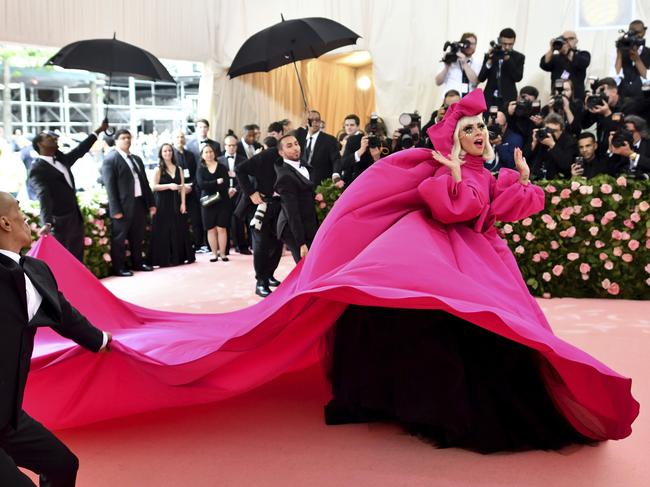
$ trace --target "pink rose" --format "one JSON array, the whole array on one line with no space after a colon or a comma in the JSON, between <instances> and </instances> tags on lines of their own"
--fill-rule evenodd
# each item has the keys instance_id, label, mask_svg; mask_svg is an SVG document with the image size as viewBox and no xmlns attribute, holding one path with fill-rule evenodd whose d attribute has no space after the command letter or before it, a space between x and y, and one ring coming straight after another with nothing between
<instances>
[{"instance_id":1,"label":"pink rose","mask_svg":"<svg viewBox=\"0 0 650 487\"><path fill-rule=\"evenodd\" d=\"M589 273L591 268L589 264L587 263L581 263L579 269L582 274L586 274Z\"/></svg>"},{"instance_id":2,"label":"pink rose","mask_svg":"<svg viewBox=\"0 0 650 487\"><path fill-rule=\"evenodd\" d=\"M108 263L109 262L111 262L111 258L110 254L106 253L105 252L102 256L103 260Z\"/></svg>"},{"instance_id":3,"label":"pink rose","mask_svg":"<svg viewBox=\"0 0 650 487\"><path fill-rule=\"evenodd\" d=\"M571 194L571 190L567 188L564 188L560 193L560 197L561 199L565 199L569 198Z\"/></svg>"},{"instance_id":4,"label":"pink rose","mask_svg":"<svg viewBox=\"0 0 650 487\"><path fill-rule=\"evenodd\" d=\"M608 257L608 255L606 253L602 252L599 255L599 259L602 261L606 260Z\"/></svg>"},{"instance_id":5,"label":"pink rose","mask_svg":"<svg viewBox=\"0 0 650 487\"><path fill-rule=\"evenodd\" d=\"M528 241L532 241L536 238L535 237L531 232L527 232L525 236L525 239Z\"/></svg>"},{"instance_id":6,"label":"pink rose","mask_svg":"<svg viewBox=\"0 0 650 487\"><path fill-rule=\"evenodd\" d=\"M622 238L622 233L618 230L613 230L611 235L613 240L621 240Z\"/></svg>"},{"instance_id":7,"label":"pink rose","mask_svg":"<svg viewBox=\"0 0 650 487\"><path fill-rule=\"evenodd\" d=\"M345 182L343 180L339 180L333 185L337 188L341 189L345 186Z\"/></svg>"},{"instance_id":8,"label":"pink rose","mask_svg":"<svg viewBox=\"0 0 650 487\"><path fill-rule=\"evenodd\" d=\"M558 264L553 267L552 272L555 276L560 276L562 273L564 269L564 267L563 266Z\"/></svg>"},{"instance_id":9,"label":"pink rose","mask_svg":"<svg viewBox=\"0 0 650 487\"><path fill-rule=\"evenodd\" d=\"M539 254L541 258L545 260L549 258L549 256L548 252L544 251L540 251Z\"/></svg>"},{"instance_id":10,"label":"pink rose","mask_svg":"<svg viewBox=\"0 0 650 487\"><path fill-rule=\"evenodd\" d=\"M561 200L559 196L553 196L551 199L551 203L554 205L558 205L559 204Z\"/></svg>"},{"instance_id":11,"label":"pink rose","mask_svg":"<svg viewBox=\"0 0 650 487\"><path fill-rule=\"evenodd\" d=\"M512 233L513 229L513 227L509 224L505 224L503 227L503 231L505 234L509 234Z\"/></svg>"},{"instance_id":12,"label":"pink rose","mask_svg":"<svg viewBox=\"0 0 650 487\"><path fill-rule=\"evenodd\" d=\"M643 201L639 203L639 210L643 212L645 212L650 208L650 204L648 202L644 201Z\"/></svg>"},{"instance_id":13,"label":"pink rose","mask_svg":"<svg viewBox=\"0 0 650 487\"><path fill-rule=\"evenodd\" d=\"M549 184L545 188L546 192L551 193L555 193L557 191L555 187Z\"/></svg>"},{"instance_id":14,"label":"pink rose","mask_svg":"<svg viewBox=\"0 0 650 487\"><path fill-rule=\"evenodd\" d=\"M547 229L552 230L553 230L557 227L557 223L556 222L552 222L552 223L546 225Z\"/></svg>"},{"instance_id":15,"label":"pink rose","mask_svg":"<svg viewBox=\"0 0 650 487\"><path fill-rule=\"evenodd\" d=\"M580 183L576 181L572 181L570 187L572 191L574 191L578 189L581 185Z\"/></svg>"},{"instance_id":16,"label":"pink rose","mask_svg":"<svg viewBox=\"0 0 650 487\"><path fill-rule=\"evenodd\" d=\"M108 243L108 239L106 238L101 238L98 243L100 244L98 245L106 245Z\"/></svg>"},{"instance_id":17,"label":"pink rose","mask_svg":"<svg viewBox=\"0 0 650 487\"><path fill-rule=\"evenodd\" d=\"M611 283L609 279L604 279L601 283L601 284L604 289L608 289L611 285Z\"/></svg>"},{"instance_id":18,"label":"pink rose","mask_svg":"<svg viewBox=\"0 0 650 487\"><path fill-rule=\"evenodd\" d=\"M595 243L595 247L598 248L603 248L605 245L605 243L599 240L598 239Z\"/></svg>"},{"instance_id":19,"label":"pink rose","mask_svg":"<svg viewBox=\"0 0 650 487\"><path fill-rule=\"evenodd\" d=\"M642 191L638 190L634 190L634 191L632 195L633 199L639 199L641 197L642 193Z\"/></svg>"},{"instance_id":20,"label":"pink rose","mask_svg":"<svg viewBox=\"0 0 650 487\"><path fill-rule=\"evenodd\" d=\"M595 220L595 218L593 214L589 214L585 216L581 219L584 221L590 222L594 222Z\"/></svg>"},{"instance_id":21,"label":"pink rose","mask_svg":"<svg viewBox=\"0 0 650 487\"><path fill-rule=\"evenodd\" d=\"M573 252L567 254L567 259L570 261L574 261L576 260L581 256L577 253Z\"/></svg>"},{"instance_id":22,"label":"pink rose","mask_svg":"<svg viewBox=\"0 0 650 487\"><path fill-rule=\"evenodd\" d=\"M607 260L604 264L604 268L607 270L612 270L614 266L614 265L611 261Z\"/></svg>"},{"instance_id":23,"label":"pink rose","mask_svg":"<svg viewBox=\"0 0 650 487\"><path fill-rule=\"evenodd\" d=\"M627 263L629 263L633 261L633 257L632 255L628 253L624 253L622 256L622 260Z\"/></svg>"},{"instance_id":24,"label":"pink rose","mask_svg":"<svg viewBox=\"0 0 650 487\"><path fill-rule=\"evenodd\" d=\"M576 229L575 226L570 226L566 231L567 236L570 238L574 237L576 233Z\"/></svg>"},{"instance_id":25,"label":"pink rose","mask_svg":"<svg viewBox=\"0 0 650 487\"><path fill-rule=\"evenodd\" d=\"M618 257L620 257L621 256L623 252L621 247L619 246L615 246L613 250L613 254Z\"/></svg>"},{"instance_id":26,"label":"pink rose","mask_svg":"<svg viewBox=\"0 0 650 487\"><path fill-rule=\"evenodd\" d=\"M579 205L572 206L576 215L577 214L581 213L582 209L582 207L583 206Z\"/></svg>"},{"instance_id":27,"label":"pink rose","mask_svg":"<svg viewBox=\"0 0 650 487\"><path fill-rule=\"evenodd\" d=\"M592 186L584 185L579 188L579 192L584 195L591 194L593 193L593 188Z\"/></svg>"},{"instance_id":28,"label":"pink rose","mask_svg":"<svg viewBox=\"0 0 650 487\"><path fill-rule=\"evenodd\" d=\"M598 234L599 230L600 229L596 226L593 226L589 228L589 232L592 236L596 236Z\"/></svg>"},{"instance_id":29,"label":"pink rose","mask_svg":"<svg viewBox=\"0 0 650 487\"><path fill-rule=\"evenodd\" d=\"M620 291L619 285L618 284L614 282L607 288L607 292L610 294L614 295L618 295Z\"/></svg>"},{"instance_id":30,"label":"pink rose","mask_svg":"<svg viewBox=\"0 0 650 487\"><path fill-rule=\"evenodd\" d=\"M616 193L612 195L612 197L616 202L620 202L623 198L620 194Z\"/></svg>"},{"instance_id":31,"label":"pink rose","mask_svg":"<svg viewBox=\"0 0 650 487\"><path fill-rule=\"evenodd\" d=\"M546 272L545 271L542 275L542 279L547 282L549 282L551 279L552 278L550 273Z\"/></svg>"},{"instance_id":32,"label":"pink rose","mask_svg":"<svg viewBox=\"0 0 650 487\"><path fill-rule=\"evenodd\" d=\"M550 245L553 250L555 250L559 248L559 243L556 241L554 240L550 242Z\"/></svg>"},{"instance_id":33,"label":"pink rose","mask_svg":"<svg viewBox=\"0 0 650 487\"><path fill-rule=\"evenodd\" d=\"M582 279L586 281L589 280L589 274L581 274Z\"/></svg>"},{"instance_id":34,"label":"pink rose","mask_svg":"<svg viewBox=\"0 0 650 487\"><path fill-rule=\"evenodd\" d=\"M91 246L93 242L91 237L86 236L84 239L84 246Z\"/></svg>"},{"instance_id":35,"label":"pink rose","mask_svg":"<svg viewBox=\"0 0 650 487\"><path fill-rule=\"evenodd\" d=\"M532 258L533 262L537 263L541 262L541 257L538 252L537 254L534 254Z\"/></svg>"},{"instance_id":36,"label":"pink rose","mask_svg":"<svg viewBox=\"0 0 650 487\"><path fill-rule=\"evenodd\" d=\"M649 274L650 274L650 264L647 264L644 268L645 271Z\"/></svg>"},{"instance_id":37,"label":"pink rose","mask_svg":"<svg viewBox=\"0 0 650 487\"><path fill-rule=\"evenodd\" d=\"M630 220L633 222L638 223L640 220L640 216L637 212L633 212L630 216Z\"/></svg>"},{"instance_id":38,"label":"pink rose","mask_svg":"<svg viewBox=\"0 0 650 487\"><path fill-rule=\"evenodd\" d=\"M616 217L617 213L611 210L610 210L605 213L604 217L610 220L612 220Z\"/></svg>"},{"instance_id":39,"label":"pink rose","mask_svg":"<svg viewBox=\"0 0 650 487\"><path fill-rule=\"evenodd\" d=\"M560 218L564 220L569 220L574 211L572 207L565 207L567 208L563 208L560 215Z\"/></svg>"},{"instance_id":40,"label":"pink rose","mask_svg":"<svg viewBox=\"0 0 650 487\"><path fill-rule=\"evenodd\" d=\"M515 248L515 253L519 254L523 254L525 251L524 247L520 245Z\"/></svg>"},{"instance_id":41,"label":"pink rose","mask_svg":"<svg viewBox=\"0 0 650 487\"><path fill-rule=\"evenodd\" d=\"M623 176L621 176L615 180L618 186L626 187L627 185L627 181L625 177Z\"/></svg>"},{"instance_id":42,"label":"pink rose","mask_svg":"<svg viewBox=\"0 0 650 487\"><path fill-rule=\"evenodd\" d=\"M611 194L613 189L612 186L606 183L605 183L601 185L600 189L603 194Z\"/></svg>"},{"instance_id":43,"label":"pink rose","mask_svg":"<svg viewBox=\"0 0 650 487\"><path fill-rule=\"evenodd\" d=\"M319 208L323 209L327 207L327 204L324 202L320 202L319 204Z\"/></svg>"},{"instance_id":44,"label":"pink rose","mask_svg":"<svg viewBox=\"0 0 650 487\"><path fill-rule=\"evenodd\" d=\"M513 234L511 238L513 242L517 243L520 242L521 239L519 235L517 234Z\"/></svg>"},{"instance_id":45,"label":"pink rose","mask_svg":"<svg viewBox=\"0 0 650 487\"><path fill-rule=\"evenodd\" d=\"M590 203L592 207L597 208L603 207L602 206L602 200L599 198L593 198Z\"/></svg>"},{"instance_id":46,"label":"pink rose","mask_svg":"<svg viewBox=\"0 0 650 487\"><path fill-rule=\"evenodd\" d=\"M628 232L624 231L622 232L621 233L621 239L624 240L629 240L630 238L630 234Z\"/></svg>"},{"instance_id":47,"label":"pink rose","mask_svg":"<svg viewBox=\"0 0 650 487\"><path fill-rule=\"evenodd\" d=\"M627 228L634 229L635 225L634 224L630 219L625 219L623 223Z\"/></svg>"},{"instance_id":48,"label":"pink rose","mask_svg":"<svg viewBox=\"0 0 650 487\"><path fill-rule=\"evenodd\" d=\"M520 223L524 226L530 226L532 223L532 219L530 218L526 218Z\"/></svg>"},{"instance_id":49,"label":"pink rose","mask_svg":"<svg viewBox=\"0 0 650 487\"><path fill-rule=\"evenodd\" d=\"M645 281L648 286L650 286L650 278L647 278L649 279L645 279L647 280Z\"/></svg>"},{"instance_id":50,"label":"pink rose","mask_svg":"<svg viewBox=\"0 0 650 487\"><path fill-rule=\"evenodd\" d=\"M317 193L315 197L315 201L320 202L324 201L323 195L321 193Z\"/></svg>"},{"instance_id":51,"label":"pink rose","mask_svg":"<svg viewBox=\"0 0 650 487\"><path fill-rule=\"evenodd\" d=\"M98 213L98 215L102 216L106 214L106 210L103 208L99 208Z\"/></svg>"},{"instance_id":52,"label":"pink rose","mask_svg":"<svg viewBox=\"0 0 650 487\"><path fill-rule=\"evenodd\" d=\"M647 249L650 249L650 240L646 240L646 241L645 245Z\"/></svg>"},{"instance_id":53,"label":"pink rose","mask_svg":"<svg viewBox=\"0 0 650 487\"><path fill-rule=\"evenodd\" d=\"M548 224L554 221L552 217L548 214L544 214L541 216L541 220L546 224Z\"/></svg>"}]
</instances>

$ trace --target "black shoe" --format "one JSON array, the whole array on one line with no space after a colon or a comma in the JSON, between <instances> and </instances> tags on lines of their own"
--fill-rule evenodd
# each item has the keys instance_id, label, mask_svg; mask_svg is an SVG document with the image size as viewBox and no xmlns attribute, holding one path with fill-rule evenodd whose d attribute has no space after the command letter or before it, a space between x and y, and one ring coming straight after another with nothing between
<instances>
[{"instance_id":1,"label":"black shoe","mask_svg":"<svg viewBox=\"0 0 650 487\"><path fill-rule=\"evenodd\" d=\"M133 276L133 272L126 270L123 269L121 270L114 271L114 275L117 276L124 277Z\"/></svg>"},{"instance_id":2,"label":"black shoe","mask_svg":"<svg viewBox=\"0 0 650 487\"><path fill-rule=\"evenodd\" d=\"M222 256L221 259L222 261L227 262L229 261L229 258L226 256Z\"/></svg>"},{"instance_id":3,"label":"black shoe","mask_svg":"<svg viewBox=\"0 0 650 487\"><path fill-rule=\"evenodd\" d=\"M281 283L282 282L278 280L273 277L272 277L268 279L268 285L272 287L276 287L280 285Z\"/></svg>"},{"instance_id":4,"label":"black shoe","mask_svg":"<svg viewBox=\"0 0 650 487\"><path fill-rule=\"evenodd\" d=\"M269 289L268 285L262 282L258 282L256 285L255 292L257 295L264 298L271 294L272 291Z\"/></svg>"},{"instance_id":5,"label":"black shoe","mask_svg":"<svg viewBox=\"0 0 650 487\"><path fill-rule=\"evenodd\" d=\"M144 264L142 265L133 269L136 271L140 271L149 272L154 270L153 267L152 267L148 265Z\"/></svg>"},{"instance_id":6,"label":"black shoe","mask_svg":"<svg viewBox=\"0 0 650 487\"><path fill-rule=\"evenodd\" d=\"M218 261L218 257L214 257L209 260L211 262L216 262Z\"/></svg>"},{"instance_id":7,"label":"black shoe","mask_svg":"<svg viewBox=\"0 0 650 487\"><path fill-rule=\"evenodd\" d=\"M252 252L248 249L242 249L238 251L239 254L244 255L252 255Z\"/></svg>"}]
</instances>

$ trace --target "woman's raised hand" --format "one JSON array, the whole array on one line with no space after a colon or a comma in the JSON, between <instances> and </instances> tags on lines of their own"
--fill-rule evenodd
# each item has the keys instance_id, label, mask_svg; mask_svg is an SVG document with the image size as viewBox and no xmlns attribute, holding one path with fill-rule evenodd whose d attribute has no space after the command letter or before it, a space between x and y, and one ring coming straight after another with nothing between
<instances>
[{"instance_id":1,"label":"woman's raised hand","mask_svg":"<svg viewBox=\"0 0 650 487\"><path fill-rule=\"evenodd\" d=\"M459 182L461 179L461 172L460 168L461 164L461 161L456 159L450 159L444 156L438 151L432 149L432 156L434 160L445 166L449 168L453 177L455 181Z\"/></svg>"},{"instance_id":2,"label":"woman's raised hand","mask_svg":"<svg viewBox=\"0 0 650 487\"><path fill-rule=\"evenodd\" d=\"M514 152L515 164L516 168L520 175L519 180L521 184L528 184L530 175L530 170L525 158L523 157L522 152L520 148L515 148Z\"/></svg>"}]
</instances>

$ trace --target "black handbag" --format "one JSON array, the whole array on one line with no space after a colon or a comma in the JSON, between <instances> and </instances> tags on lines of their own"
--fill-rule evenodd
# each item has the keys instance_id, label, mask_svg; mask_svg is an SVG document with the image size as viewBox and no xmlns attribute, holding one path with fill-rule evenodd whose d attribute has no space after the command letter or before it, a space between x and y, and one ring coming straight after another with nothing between
<instances>
[{"instance_id":1,"label":"black handbag","mask_svg":"<svg viewBox=\"0 0 650 487\"><path fill-rule=\"evenodd\" d=\"M218 191L217 193L211 195L207 195L200 198L200 202L203 207L207 207L212 205L217 202L221 201L221 195Z\"/></svg>"}]
</instances>

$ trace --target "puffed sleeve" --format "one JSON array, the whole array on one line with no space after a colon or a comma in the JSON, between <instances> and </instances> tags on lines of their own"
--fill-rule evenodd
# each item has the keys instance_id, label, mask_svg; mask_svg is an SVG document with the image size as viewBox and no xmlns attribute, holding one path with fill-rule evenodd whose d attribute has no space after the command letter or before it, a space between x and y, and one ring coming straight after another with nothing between
<instances>
[{"instance_id":1,"label":"puffed sleeve","mask_svg":"<svg viewBox=\"0 0 650 487\"><path fill-rule=\"evenodd\" d=\"M541 188L531 183L524 185L519 182L519 173L514 170L504 168L500 170L498 179L493 182L491 208L497 220L508 222L514 222L534 214L540 211L544 208L545 197L544 192Z\"/></svg>"},{"instance_id":2,"label":"puffed sleeve","mask_svg":"<svg viewBox=\"0 0 650 487\"><path fill-rule=\"evenodd\" d=\"M477 190L464 180L457 183L449 173L425 179L418 187L418 192L429 207L433 218L445 224L468 221L478 216L487 202L483 202Z\"/></svg>"}]
</instances>

